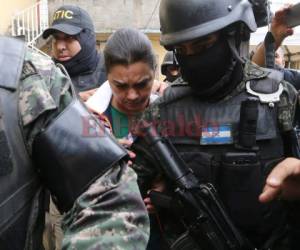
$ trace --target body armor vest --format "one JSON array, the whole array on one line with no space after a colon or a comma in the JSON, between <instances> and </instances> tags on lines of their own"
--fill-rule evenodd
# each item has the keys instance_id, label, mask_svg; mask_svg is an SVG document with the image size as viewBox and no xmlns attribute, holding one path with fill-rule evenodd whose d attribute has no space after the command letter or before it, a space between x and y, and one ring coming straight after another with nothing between
<instances>
[{"instance_id":1,"label":"body armor vest","mask_svg":"<svg viewBox=\"0 0 300 250\"><path fill-rule=\"evenodd\" d=\"M214 184L218 191L229 214L238 228L257 246L261 246L275 232L285 224L285 216L281 204L276 201L270 204L262 204L258 201L258 197L262 190L267 176L275 165L284 158L284 149L277 119L277 103L273 102L264 103L259 99L257 109L258 116L256 121L255 144L252 148L244 148L238 145L240 133L240 114L242 102L254 97L244 90L231 97L217 102L202 102L200 98L192 94L191 89L186 85L175 85L167 89L160 105L160 120L158 127L162 135L167 135L185 161L198 177L200 181L205 183L209 182ZM249 81L252 90L264 94L277 94L278 102L281 77L273 70L266 79L258 80Z\"/></svg>"},{"instance_id":2,"label":"body armor vest","mask_svg":"<svg viewBox=\"0 0 300 250\"><path fill-rule=\"evenodd\" d=\"M30 231L29 226L29 220L33 215L33 211L32 207L34 198L38 193L39 186L38 179L31 162L23 139L18 108L19 94L17 90L22 69L25 50L23 42L14 39L6 38L0 38L1 65L0 70L0 131L0 179L1 186L0 197L0 248L7 250L15 250L24 249L26 244L34 244L28 237L25 245L27 232Z\"/></svg>"}]
</instances>

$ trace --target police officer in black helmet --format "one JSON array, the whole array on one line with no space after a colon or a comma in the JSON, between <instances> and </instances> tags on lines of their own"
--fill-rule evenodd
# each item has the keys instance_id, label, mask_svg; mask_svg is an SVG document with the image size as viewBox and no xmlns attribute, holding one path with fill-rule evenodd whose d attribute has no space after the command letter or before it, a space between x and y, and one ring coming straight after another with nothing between
<instances>
[{"instance_id":1,"label":"police officer in black helmet","mask_svg":"<svg viewBox=\"0 0 300 250\"><path fill-rule=\"evenodd\" d=\"M163 97L153 104L144 115L144 119L154 122L160 134L168 137L188 165L202 183L213 183L219 194L227 212L235 225L249 242L253 249L269 249L273 250L298 249L300 244L291 240L299 238L294 224L300 224L296 215L300 212L293 213L296 207L295 202L286 203L276 200L268 204L263 204L259 200L266 178L272 169L279 164L288 165L300 165L299 160L292 157L294 152L290 139L293 134L293 120L295 108L297 104L297 93L292 85L284 81L280 72L261 68L244 59L242 49L248 45L250 33L255 31L257 27L251 3L247 0L162 0L160 6L161 43L167 50L173 50L180 66L182 77L173 83L165 92ZM182 225L172 214L174 206L169 208L162 208L147 196L149 189L165 192L172 196L172 189L162 170L157 167L158 163L149 156L151 151L140 137L134 145L138 156L134 166L138 172L140 185L145 194L145 202L149 212L157 211L162 224L164 237L169 249L180 249L177 244L184 232ZM138 149L145 153L139 155Z\"/></svg>"},{"instance_id":2,"label":"police officer in black helmet","mask_svg":"<svg viewBox=\"0 0 300 250\"><path fill-rule=\"evenodd\" d=\"M214 96L213 99L221 98L215 94L219 94L224 95L232 89L234 84L225 84L232 74L237 74L241 65L238 48L243 39L249 39L249 32L256 30L256 24L249 1L216 1L212 2L208 1L200 2L196 0L185 3L181 2L163 1L160 8L160 18L162 34L161 39L161 44L167 48L175 51L176 57L182 69L183 78L187 81L198 94L207 98ZM224 87L227 91L219 91ZM189 13L188 19L184 17ZM183 18L178 18L181 14ZM235 78L239 81L242 79ZM238 36L237 30L240 34Z\"/></svg>"},{"instance_id":3,"label":"police officer in black helmet","mask_svg":"<svg viewBox=\"0 0 300 250\"><path fill-rule=\"evenodd\" d=\"M166 82L172 83L174 81L180 76L180 69L177 61L174 55L173 51L168 51L165 55L163 61L161 65L161 72L166 78L163 80Z\"/></svg>"}]
</instances>

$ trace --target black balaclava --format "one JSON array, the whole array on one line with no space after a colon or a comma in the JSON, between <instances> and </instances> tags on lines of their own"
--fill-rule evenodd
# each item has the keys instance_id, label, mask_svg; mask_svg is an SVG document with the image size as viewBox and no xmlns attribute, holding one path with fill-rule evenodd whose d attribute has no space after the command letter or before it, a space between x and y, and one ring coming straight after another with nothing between
<instances>
[{"instance_id":1,"label":"black balaclava","mask_svg":"<svg viewBox=\"0 0 300 250\"><path fill-rule=\"evenodd\" d=\"M83 29L77 36L76 34L76 38L80 44L81 48L81 50L73 57L70 60L66 61L61 61L54 59L55 62L58 63L62 64L66 69L69 75L72 77L76 76L80 74L94 71L98 63L99 59L99 57L96 48L96 40L95 33L92 31L88 29Z\"/></svg>"},{"instance_id":2,"label":"black balaclava","mask_svg":"<svg viewBox=\"0 0 300 250\"><path fill-rule=\"evenodd\" d=\"M166 77L164 81L167 81L171 83L175 81L179 76L180 78L180 73L179 71L177 75L172 75L170 71L169 73L168 69L165 75Z\"/></svg>"},{"instance_id":3,"label":"black balaclava","mask_svg":"<svg viewBox=\"0 0 300 250\"><path fill-rule=\"evenodd\" d=\"M194 93L200 96L204 97L204 99L214 100L222 97L236 86L242 77L242 65L234 57L230 47L226 38L220 37L213 46L198 54L192 55L184 55L176 54L181 70L182 77L191 87Z\"/></svg>"}]
</instances>

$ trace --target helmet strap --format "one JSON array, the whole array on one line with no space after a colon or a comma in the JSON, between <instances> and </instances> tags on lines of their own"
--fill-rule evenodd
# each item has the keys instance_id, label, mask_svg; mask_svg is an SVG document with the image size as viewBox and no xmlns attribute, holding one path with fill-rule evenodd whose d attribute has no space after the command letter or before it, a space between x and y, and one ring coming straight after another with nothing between
<instances>
[{"instance_id":1,"label":"helmet strap","mask_svg":"<svg viewBox=\"0 0 300 250\"><path fill-rule=\"evenodd\" d=\"M238 42L238 45L237 42L236 36L227 36L227 40L228 44L233 56L233 58L237 60L238 61L243 64L245 63L245 59L240 56L240 52L241 42Z\"/></svg>"},{"instance_id":2,"label":"helmet strap","mask_svg":"<svg viewBox=\"0 0 300 250\"><path fill-rule=\"evenodd\" d=\"M176 54L176 50L175 49L171 50L173 51L173 65L178 66L179 66L178 59L177 61Z\"/></svg>"}]
</instances>

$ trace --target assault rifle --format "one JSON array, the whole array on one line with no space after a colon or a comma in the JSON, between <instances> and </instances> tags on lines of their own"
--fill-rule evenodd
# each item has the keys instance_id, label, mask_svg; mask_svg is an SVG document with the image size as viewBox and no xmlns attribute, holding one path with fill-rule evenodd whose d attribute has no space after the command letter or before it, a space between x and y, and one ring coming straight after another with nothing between
<instances>
[{"instance_id":1,"label":"assault rifle","mask_svg":"<svg viewBox=\"0 0 300 250\"><path fill-rule=\"evenodd\" d=\"M171 247L172 250L182 250L186 249L191 250L254 250L248 241L242 236L234 225L229 217L226 213L221 201L213 185L209 183L199 183L193 172L188 167L178 153L175 148L167 138L161 138L154 127L150 125L143 128L143 137L149 146L151 151L156 159L159 163L166 177L175 187L176 202L178 201L182 210L180 210L183 217L175 219L180 219L186 230ZM155 190L154 194L159 195Z\"/></svg>"}]
</instances>

